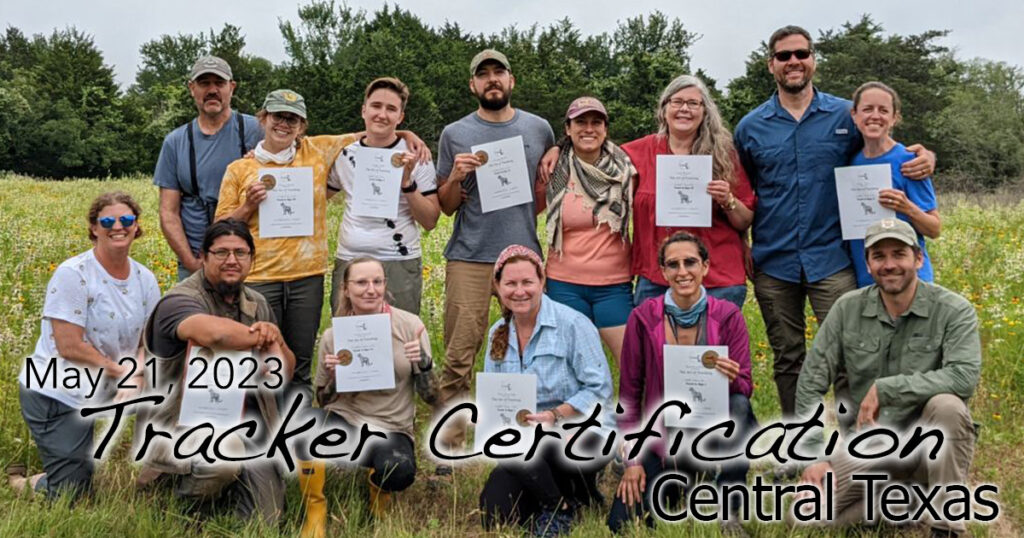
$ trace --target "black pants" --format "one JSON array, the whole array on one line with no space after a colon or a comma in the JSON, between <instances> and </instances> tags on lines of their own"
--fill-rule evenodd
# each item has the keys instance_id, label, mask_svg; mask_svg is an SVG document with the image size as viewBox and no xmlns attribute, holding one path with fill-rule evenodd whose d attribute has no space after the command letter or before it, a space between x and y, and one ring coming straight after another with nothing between
<instances>
[{"instance_id":1,"label":"black pants","mask_svg":"<svg viewBox=\"0 0 1024 538\"><path fill-rule=\"evenodd\" d=\"M300 390L305 394L307 401L311 401L312 358L316 339L319 330L324 291L324 275L315 275L292 281L252 283L247 285L263 295L269 303L286 344L294 354L296 361L294 375L286 395L292 394L294 390ZM290 397L285 397L285 402L290 401Z\"/></svg>"},{"instance_id":2,"label":"black pants","mask_svg":"<svg viewBox=\"0 0 1024 538\"><path fill-rule=\"evenodd\" d=\"M371 482L384 491L391 492L403 491L413 484L416 473L416 461L413 440L404 433L387 431L384 439L376 438L367 443L355 464L374 470L370 478ZM361 427L355 427L338 414L318 408L312 408L303 411L320 416L316 420L323 425L323 430L336 429L345 430L349 440L358 439ZM317 459L310 454L308 447L301 443L297 445L297 456L307 460ZM347 455L344 460L325 460L329 463L349 462Z\"/></svg>"},{"instance_id":3,"label":"black pants","mask_svg":"<svg viewBox=\"0 0 1024 538\"><path fill-rule=\"evenodd\" d=\"M498 525L517 523L522 525L541 512L558 509L564 501L574 508L603 502L596 484L598 472L608 463L610 456L596 459L589 462L570 462L565 459L562 445L551 442L542 447L530 462L500 462L488 477L480 496L483 528L490 529ZM581 441L585 450L574 450L579 454L596 455L603 443L603 438L597 435L591 435Z\"/></svg>"}]
</instances>

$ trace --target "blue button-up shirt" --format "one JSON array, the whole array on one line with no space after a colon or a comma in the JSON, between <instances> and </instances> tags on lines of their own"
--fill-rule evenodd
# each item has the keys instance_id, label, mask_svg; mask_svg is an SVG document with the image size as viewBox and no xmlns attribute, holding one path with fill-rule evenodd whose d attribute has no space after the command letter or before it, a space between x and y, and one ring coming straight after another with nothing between
<instances>
[{"instance_id":1,"label":"blue button-up shirt","mask_svg":"<svg viewBox=\"0 0 1024 538\"><path fill-rule=\"evenodd\" d=\"M503 360L496 361L491 356L491 343L494 331L506 322L500 320L491 326L483 371L491 373L533 373L537 379L537 411L549 409L568 402L578 412L589 415L598 402L602 407L602 416L599 420L607 427L613 424L611 420L613 387L610 373L597 328L587 318L575 310L555 301L544 295L533 332L520 359L515 323L510 328L508 349Z\"/></svg>"},{"instance_id":2,"label":"blue button-up shirt","mask_svg":"<svg viewBox=\"0 0 1024 538\"><path fill-rule=\"evenodd\" d=\"M757 195L757 204L754 213L752 255L756 267L775 279L798 283L803 275L809 283L821 280L851 266L851 261L842 241L834 168L846 165L861 147L862 141L850 115L852 105L850 101L815 90L812 102L800 120L796 120L781 105L777 94L744 117L735 130L735 145L746 172Z\"/></svg>"}]
</instances>

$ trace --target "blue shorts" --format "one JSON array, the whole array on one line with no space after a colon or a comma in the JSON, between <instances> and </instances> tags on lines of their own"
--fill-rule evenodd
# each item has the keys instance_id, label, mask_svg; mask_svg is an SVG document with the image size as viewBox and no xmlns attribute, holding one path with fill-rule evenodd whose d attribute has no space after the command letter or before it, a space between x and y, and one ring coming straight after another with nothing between
<instances>
[{"instance_id":1,"label":"blue shorts","mask_svg":"<svg viewBox=\"0 0 1024 538\"><path fill-rule=\"evenodd\" d=\"M583 285L548 279L546 294L552 299L573 308L588 317L595 325L599 329L611 327L624 326L633 307L632 300L632 287L630 282L598 286Z\"/></svg>"}]
</instances>

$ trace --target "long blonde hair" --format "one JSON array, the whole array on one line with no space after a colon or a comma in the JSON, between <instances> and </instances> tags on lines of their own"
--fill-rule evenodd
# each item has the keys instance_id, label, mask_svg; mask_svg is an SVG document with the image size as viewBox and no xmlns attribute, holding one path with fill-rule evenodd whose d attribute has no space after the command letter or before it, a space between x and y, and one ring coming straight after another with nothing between
<instances>
[{"instance_id":1,"label":"long blonde hair","mask_svg":"<svg viewBox=\"0 0 1024 538\"><path fill-rule=\"evenodd\" d=\"M349 262L343 270L341 283L342 289L339 293L339 297L337 309L333 312L335 317L347 316L352 314L351 304L345 292L352 267L358 264L367 263L376 263L383 269L384 267L381 261L372 257L367 256L365 257L358 257ZM388 302L389 295L385 284L385 289L382 294L382 301Z\"/></svg>"},{"instance_id":2,"label":"long blonde hair","mask_svg":"<svg viewBox=\"0 0 1024 538\"><path fill-rule=\"evenodd\" d=\"M735 183L734 147L731 133L725 127L718 108L705 84L697 77L690 75L681 75L672 80L666 87L661 95L656 113L659 126L659 133L667 137L669 133L666 109L672 96L684 89L695 86L701 94L704 110L703 120L699 126L691 151L695 155L712 155L712 178L724 180L731 184Z\"/></svg>"}]
</instances>

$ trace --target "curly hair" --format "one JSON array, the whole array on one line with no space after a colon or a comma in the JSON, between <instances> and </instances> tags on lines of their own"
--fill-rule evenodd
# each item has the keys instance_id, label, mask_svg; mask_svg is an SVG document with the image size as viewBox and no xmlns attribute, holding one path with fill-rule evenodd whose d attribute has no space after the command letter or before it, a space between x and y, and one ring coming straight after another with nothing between
<instances>
[{"instance_id":1,"label":"curly hair","mask_svg":"<svg viewBox=\"0 0 1024 538\"><path fill-rule=\"evenodd\" d=\"M99 215L102 210L108 206L118 204L123 204L129 207L134 215L137 219L141 216L142 210L140 205L136 202L132 196L122 191L115 191L101 194L95 198L91 204L87 214L87 221L89 225L89 238L94 244L97 240L97 236L92 232L92 226L97 224ZM140 223L136 219L136 225L135 238L139 238L144 234Z\"/></svg>"}]
</instances>

